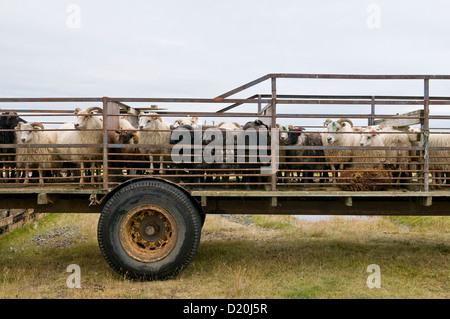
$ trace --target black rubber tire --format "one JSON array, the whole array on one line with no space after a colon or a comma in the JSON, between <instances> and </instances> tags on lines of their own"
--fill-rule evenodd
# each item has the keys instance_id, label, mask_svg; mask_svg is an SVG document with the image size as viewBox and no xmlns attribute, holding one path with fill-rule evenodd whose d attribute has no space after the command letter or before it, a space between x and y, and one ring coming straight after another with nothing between
<instances>
[{"instance_id":1,"label":"black rubber tire","mask_svg":"<svg viewBox=\"0 0 450 319\"><path fill-rule=\"evenodd\" d=\"M161 181L148 180L133 183L124 187L111 197L105 205L99 219L97 236L100 249L108 264L118 273L128 279L141 281L158 280L164 280L174 277L190 263L197 252L200 240L202 224L200 215L192 201L184 192L172 185ZM158 261L144 262L132 257L124 248L120 240L120 225L122 220L127 213L144 205L152 205L160 208L169 213L176 226L176 236L172 250L164 257Z\"/></svg>"},{"instance_id":2,"label":"black rubber tire","mask_svg":"<svg viewBox=\"0 0 450 319\"><path fill-rule=\"evenodd\" d=\"M202 229L206 220L206 214L200 214L201 224Z\"/></svg>"}]
</instances>

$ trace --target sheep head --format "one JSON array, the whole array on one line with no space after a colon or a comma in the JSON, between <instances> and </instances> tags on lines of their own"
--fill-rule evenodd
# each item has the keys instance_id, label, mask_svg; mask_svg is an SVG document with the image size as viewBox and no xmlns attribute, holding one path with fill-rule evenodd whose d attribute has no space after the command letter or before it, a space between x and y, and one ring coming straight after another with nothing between
<instances>
[{"instance_id":1,"label":"sheep head","mask_svg":"<svg viewBox=\"0 0 450 319\"><path fill-rule=\"evenodd\" d=\"M16 129L16 139L18 143L23 143L21 144L30 143L33 141L37 142L39 137L38 138L38 134L44 130L44 126L40 123L38 122L26 123L19 122L15 129Z\"/></svg>"},{"instance_id":2,"label":"sheep head","mask_svg":"<svg viewBox=\"0 0 450 319\"><path fill-rule=\"evenodd\" d=\"M3 115L8 115L6 116L1 116L0 119L0 127L4 129L11 129L15 128L18 124L18 123L22 122L26 123L26 121L20 118L17 113L13 111L9 111L9 112L0 113Z\"/></svg>"},{"instance_id":3,"label":"sheep head","mask_svg":"<svg viewBox=\"0 0 450 319\"><path fill-rule=\"evenodd\" d=\"M139 115L139 129L148 129L153 121L161 121L162 123L162 118L156 113L147 113L141 112Z\"/></svg>"},{"instance_id":4,"label":"sheep head","mask_svg":"<svg viewBox=\"0 0 450 319\"><path fill-rule=\"evenodd\" d=\"M198 118L197 116L191 117L192 116L187 116L187 117L180 119L175 120L173 124L173 125L175 128L183 125L188 125L197 126L198 124ZM221 124L224 123L223 121Z\"/></svg>"},{"instance_id":5,"label":"sheep head","mask_svg":"<svg viewBox=\"0 0 450 319\"><path fill-rule=\"evenodd\" d=\"M293 126L289 128L285 142L286 145L295 145L298 143L303 131L306 130L302 127L293 127Z\"/></svg>"},{"instance_id":6,"label":"sheep head","mask_svg":"<svg viewBox=\"0 0 450 319\"><path fill-rule=\"evenodd\" d=\"M332 144L336 143L336 141L344 139L349 135L341 134L339 133L342 132L349 132L351 131L353 127L353 122L348 119L340 119L336 121L326 120L324 124L324 126L326 122L327 132L328 132L327 136L327 140L328 144Z\"/></svg>"},{"instance_id":7,"label":"sheep head","mask_svg":"<svg viewBox=\"0 0 450 319\"><path fill-rule=\"evenodd\" d=\"M378 131L374 129L369 129L371 128L364 130L362 133L360 142L360 146L369 146L373 144L375 144L374 141L379 135Z\"/></svg>"},{"instance_id":8,"label":"sheep head","mask_svg":"<svg viewBox=\"0 0 450 319\"><path fill-rule=\"evenodd\" d=\"M76 116L76 120L74 124L75 129L83 130L84 129L97 129L102 128L102 121L100 117L94 115L98 115L98 114L103 112L102 108L96 107L90 107L85 110L81 110L80 108L76 108L74 112Z\"/></svg>"},{"instance_id":9,"label":"sheep head","mask_svg":"<svg viewBox=\"0 0 450 319\"><path fill-rule=\"evenodd\" d=\"M248 122L243 126L243 130L245 130L249 128L253 128L258 129L263 127L267 129L269 129L268 125L264 124L261 120L258 119L258 120Z\"/></svg>"},{"instance_id":10,"label":"sheep head","mask_svg":"<svg viewBox=\"0 0 450 319\"><path fill-rule=\"evenodd\" d=\"M286 125L288 126L282 125L277 123L276 126L279 131L279 138L281 142L286 142L288 138L288 132L295 126L291 125Z\"/></svg>"},{"instance_id":11,"label":"sheep head","mask_svg":"<svg viewBox=\"0 0 450 319\"><path fill-rule=\"evenodd\" d=\"M139 144L139 137L137 133L138 132L124 131L116 131L115 142L118 144Z\"/></svg>"}]
</instances>

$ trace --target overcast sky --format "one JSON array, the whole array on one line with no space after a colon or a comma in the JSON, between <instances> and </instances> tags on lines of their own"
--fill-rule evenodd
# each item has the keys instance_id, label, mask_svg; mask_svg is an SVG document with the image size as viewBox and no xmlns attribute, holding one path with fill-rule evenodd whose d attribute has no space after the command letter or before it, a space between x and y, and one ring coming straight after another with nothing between
<instances>
[{"instance_id":1,"label":"overcast sky","mask_svg":"<svg viewBox=\"0 0 450 319\"><path fill-rule=\"evenodd\" d=\"M108 1L102 0L72 1L0 0L0 97L7 97L198 97L211 98L268 73L421 74L450 74L450 1L440 0L369 1L357 0L352 1L324 0L313 1L287 0L246 0ZM345 83L333 81L294 81L279 82L279 93L378 94L424 94L422 81ZM450 95L449 81L432 81L431 95ZM255 93L270 93L268 82L240 95L245 98Z\"/></svg>"}]
</instances>

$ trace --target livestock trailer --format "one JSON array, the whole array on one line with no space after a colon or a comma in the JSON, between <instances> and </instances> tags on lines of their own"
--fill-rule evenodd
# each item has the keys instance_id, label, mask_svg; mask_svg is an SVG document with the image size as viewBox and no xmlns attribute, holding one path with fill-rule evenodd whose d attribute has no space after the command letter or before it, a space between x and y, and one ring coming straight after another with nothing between
<instances>
[{"instance_id":1,"label":"livestock trailer","mask_svg":"<svg viewBox=\"0 0 450 319\"><path fill-rule=\"evenodd\" d=\"M269 74L213 98L1 98L1 144L0 209L24 208L47 213L99 213L98 242L103 255L114 270L130 279L146 280L170 278L187 266L197 251L206 214L241 214L400 215L449 215L450 191L450 156L449 113L450 93L430 96L430 81L444 93L449 75L353 75L331 74ZM378 141L368 145L362 142L371 138ZM334 94L322 94L323 89ZM264 87L264 92L254 93Z\"/></svg>"}]
</instances>

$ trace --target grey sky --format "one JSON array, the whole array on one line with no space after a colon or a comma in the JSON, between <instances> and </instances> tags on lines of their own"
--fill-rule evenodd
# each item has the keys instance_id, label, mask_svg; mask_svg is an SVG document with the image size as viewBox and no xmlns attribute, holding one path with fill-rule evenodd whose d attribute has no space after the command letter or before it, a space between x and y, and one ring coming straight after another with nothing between
<instances>
[{"instance_id":1,"label":"grey sky","mask_svg":"<svg viewBox=\"0 0 450 319\"><path fill-rule=\"evenodd\" d=\"M242 84L268 73L346 73L369 74L450 74L450 18L450 1L427 1L340 1L336 0L306 1L230 0L224 1L204 0L150 1L136 0L130 1L78 0L62 1L0 0L0 97L103 96L142 97L214 97ZM346 84L341 81L315 81L280 81L279 93L382 94L422 94L422 83L418 82L371 82ZM66 11L71 3L80 7L80 28L68 28L67 21L71 14ZM368 28L367 20L371 13L366 10L372 3L380 8L380 28ZM450 95L449 82L432 81L431 95ZM241 97L270 92L268 83L245 92Z\"/></svg>"}]
</instances>

